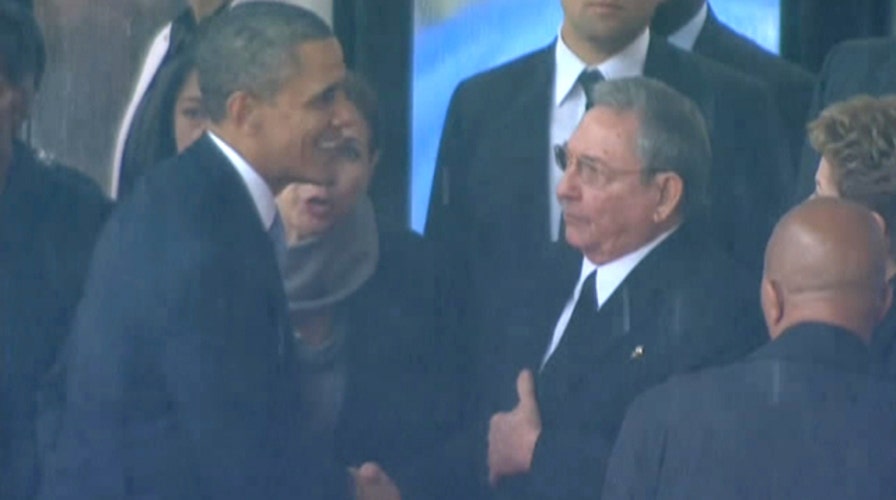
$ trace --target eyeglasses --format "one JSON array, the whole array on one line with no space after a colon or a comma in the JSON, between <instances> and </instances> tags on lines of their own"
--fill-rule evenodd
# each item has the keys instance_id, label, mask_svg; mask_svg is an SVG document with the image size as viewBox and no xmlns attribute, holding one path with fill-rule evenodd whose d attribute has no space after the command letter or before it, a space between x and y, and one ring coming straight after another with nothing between
<instances>
[{"instance_id":1,"label":"eyeglasses","mask_svg":"<svg viewBox=\"0 0 896 500\"><path fill-rule=\"evenodd\" d=\"M600 187L610 184L619 177L628 175L641 174L641 169L614 169L600 164L590 159L575 155L571 155L568 150L567 143L555 145L553 149L555 161L562 171L566 171L568 167L572 166L574 170L575 175L579 177L583 184L592 187Z\"/></svg>"}]
</instances>

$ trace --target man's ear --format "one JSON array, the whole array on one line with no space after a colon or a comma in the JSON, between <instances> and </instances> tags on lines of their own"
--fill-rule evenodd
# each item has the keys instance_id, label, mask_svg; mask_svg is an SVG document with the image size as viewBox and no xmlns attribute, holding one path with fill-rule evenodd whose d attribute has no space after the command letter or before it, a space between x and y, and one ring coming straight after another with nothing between
<instances>
[{"instance_id":1,"label":"man's ear","mask_svg":"<svg viewBox=\"0 0 896 500\"><path fill-rule=\"evenodd\" d=\"M258 98L244 91L235 91L227 100L226 104L228 116L237 128L250 131L254 133L260 130L261 123L258 119L258 113L260 108L261 102Z\"/></svg>"},{"instance_id":2,"label":"man's ear","mask_svg":"<svg viewBox=\"0 0 896 500\"><path fill-rule=\"evenodd\" d=\"M654 215L655 222L660 222L666 220L674 213L681 203L684 192L684 183L681 177L677 174L673 172L662 172L655 175L654 180L658 188L658 197Z\"/></svg>"},{"instance_id":3,"label":"man's ear","mask_svg":"<svg viewBox=\"0 0 896 500\"><path fill-rule=\"evenodd\" d=\"M888 233L888 229L887 224L885 220L882 215L875 211L871 211L872 215L875 220L880 227L884 234L887 235Z\"/></svg>"},{"instance_id":4,"label":"man's ear","mask_svg":"<svg viewBox=\"0 0 896 500\"><path fill-rule=\"evenodd\" d=\"M763 312L770 335L775 338L779 332L777 327L781 322L785 314L785 308L783 292L777 282L767 277L763 277L760 292L761 304Z\"/></svg>"}]
</instances>

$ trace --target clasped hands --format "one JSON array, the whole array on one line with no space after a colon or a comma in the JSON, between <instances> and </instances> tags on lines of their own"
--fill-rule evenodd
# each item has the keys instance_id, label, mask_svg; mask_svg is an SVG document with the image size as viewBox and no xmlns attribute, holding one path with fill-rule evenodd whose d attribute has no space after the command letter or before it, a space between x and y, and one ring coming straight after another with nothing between
<instances>
[{"instance_id":1,"label":"clasped hands","mask_svg":"<svg viewBox=\"0 0 896 500\"><path fill-rule=\"evenodd\" d=\"M514 409L508 412L500 412L493 415L490 420L488 436L488 454L489 482L493 487L497 485L501 478L528 473L531 467L535 447L542 428L533 375L530 370L522 370L517 378L516 385L518 397L518 403Z\"/></svg>"},{"instance_id":2,"label":"clasped hands","mask_svg":"<svg viewBox=\"0 0 896 500\"><path fill-rule=\"evenodd\" d=\"M488 455L489 481L492 486L497 485L501 478L526 473L530 470L536 444L541 432L541 419L535 392L534 378L531 371L523 369L517 377L516 386L518 398L518 403L512 411L495 413L490 419L488 438ZM375 462L367 462L360 467L349 470L354 483L354 492L356 500L400 500L401 496L397 486L383 469Z\"/></svg>"}]
</instances>

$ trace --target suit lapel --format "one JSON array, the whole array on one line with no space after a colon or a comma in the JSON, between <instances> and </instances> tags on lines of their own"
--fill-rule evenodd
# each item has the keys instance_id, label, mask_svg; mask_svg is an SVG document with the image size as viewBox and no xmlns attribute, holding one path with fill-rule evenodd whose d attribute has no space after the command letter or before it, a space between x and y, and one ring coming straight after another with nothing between
<instances>
[{"instance_id":1,"label":"suit lapel","mask_svg":"<svg viewBox=\"0 0 896 500\"><path fill-rule=\"evenodd\" d=\"M684 245L681 227L645 258L625 279L601 308L603 331L590 333L584 348L579 348L568 357L568 366L555 366L550 369L556 372L549 375L549 385L560 397L577 386L597 369L611 365L625 365L629 363L643 363L651 358L663 335L667 335L677 325L675 298L668 295L674 289L675 275L674 262L682 258L680 250ZM550 362L545 369L547 373Z\"/></svg>"},{"instance_id":2,"label":"suit lapel","mask_svg":"<svg viewBox=\"0 0 896 500\"><path fill-rule=\"evenodd\" d=\"M534 338L531 344L532 350L527 357L528 366L537 372L552 340L555 327L558 320L573 292L581 271L582 255L576 250L572 248L564 241L560 241L549 246L550 255L544 261L550 263L543 268L544 274L537 281L536 299L533 303L535 316L532 322Z\"/></svg>"},{"instance_id":3,"label":"suit lapel","mask_svg":"<svg viewBox=\"0 0 896 500\"><path fill-rule=\"evenodd\" d=\"M555 61L552 44L533 55L523 80L507 82L506 92L515 94L507 108L494 110L493 143L483 146L483 161L475 163L493 168L484 168L478 173L484 177L473 188L483 190L476 199L491 199L490 208L501 214L501 223L513 228L527 228L525 233L544 239L547 232L549 212L547 163L549 157L550 111ZM508 224L505 216L510 213L514 214L514 221ZM515 207L512 213L505 209L510 206Z\"/></svg>"},{"instance_id":4,"label":"suit lapel","mask_svg":"<svg viewBox=\"0 0 896 500\"><path fill-rule=\"evenodd\" d=\"M234 257L243 260L246 267L256 269L255 275L265 284L266 295L265 299L272 322L277 332L277 346L281 361L292 362L292 335L286 307L285 291L273 247L259 216L258 210L244 181L230 161L206 134L194 145L198 163L208 170L209 178L219 178L221 196L216 200L220 207L220 211L215 211L219 217L226 217L229 222L224 226L233 228L231 238L235 246ZM232 214L227 217L220 214Z\"/></svg>"},{"instance_id":5,"label":"suit lapel","mask_svg":"<svg viewBox=\"0 0 896 500\"><path fill-rule=\"evenodd\" d=\"M712 9L708 8L707 16L703 26L693 46L693 52L700 54L712 54L716 53L718 43L723 37L723 28L716 17Z\"/></svg>"}]
</instances>

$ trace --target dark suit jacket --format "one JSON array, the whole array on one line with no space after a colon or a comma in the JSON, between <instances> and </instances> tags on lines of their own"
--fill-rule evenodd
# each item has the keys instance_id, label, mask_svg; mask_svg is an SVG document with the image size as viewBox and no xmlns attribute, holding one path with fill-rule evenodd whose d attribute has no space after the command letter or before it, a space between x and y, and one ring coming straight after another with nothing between
<instances>
[{"instance_id":1,"label":"dark suit jacket","mask_svg":"<svg viewBox=\"0 0 896 500\"><path fill-rule=\"evenodd\" d=\"M829 105L863 94L878 96L896 93L896 38L879 38L848 41L835 46L826 57L815 91L807 122L814 120ZM811 146L807 137L803 149L796 189L794 203L802 201L814 191L814 178L820 158Z\"/></svg>"},{"instance_id":2,"label":"dark suit jacket","mask_svg":"<svg viewBox=\"0 0 896 500\"><path fill-rule=\"evenodd\" d=\"M705 23L694 44L693 51L760 80L767 84L773 94L784 125L784 130L789 137L792 165L795 174L798 153L801 149L805 135L805 124L815 82L813 76L809 72L770 53L750 39L735 31L720 21L710 7Z\"/></svg>"},{"instance_id":3,"label":"dark suit jacket","mask_svg":"<svg viewBox=\"0 0 896 500\"><path fill-rule=\"evenodd\" d=\"M891 306L887 313L876 329L872 338L871 347L872 358L877 372L891 378L896 378L896 308ZM890 280L890 286L894 293L896 293L896 280Z\"/></svg>"},{"instance_id":4,"label":"dark suit jacket","mask_svg":"<svg viewBox=\"0 0 896 500\"><path fill-rule=\"evenodd\" d=\"M96 247L84 298L78 310L67 360L67 397L56 452L50 459L42 494L46 498L212 498L216 499L307 498L316 469L304 462L296 422L300 417L294 392L295 374L283 288L270 240L242 179L209 137L204 137L181 155L152 170L111 217Z\"/></svg>"},{"instance_id":5,"label":"dark suit jacket","mask_svg":"<svg viewBox=\"0 0 896 500\"><path fill-rule=\"evenodd\" d=\"M549 117L554 68L554 44L462 82L454 93L444 128L426 233L435 243L442 266L448 275L445 281L446 302L457 309L444 314L462 319L455 331L475 332L477 318L489 312L478 307L491 292L492 284L536 266L548 245L549 209L548 199ZM714 159L711 187L712 215L706 227L714 229L720 242L740 260L751 264L758 277L765 242L783 197L780 176L786 171L776 159L783 154L770 133L776 121L770 108L770 96L764 86L712 61L681 51L658 37L651 37L644 74L661 80L696 101L710 125Z\"/></svg>"},{"instance_id":6,"label":"dark suit jacket","mask_svg":"<svg viewBox=\"0 0 896 500\"><path fill-rule=\"evenodd\" d=\"M604 497L608 499L623 498L891 498L896 490L896 431L896 384L869 376L868 349L855 335L834 326L806 322L792 328L741 363L675 379L641 396L631 407L620 434L608 472Z\"/></svg>"},{"instance_id":7,"label":"dark suit jacket","mask_svg":"<svg viewBox=\"0 0 896 500\"><path fill-rule=\"evenodd\" d=\"M517 282L496 290L494 331L502 333L495 344L487 344L480 362L482 383L489 392L482 400L483 425L492 413L512 409L517 403L514 381L521 368L534 369L543 429L536 446L530 474L502 481L497 495L503 498L564 499L594 498L601 488L604 469L628 403L644 390L665 380L672 374L727 362L744 355L764 340L749 329L761 327L754 285L737 272L737 266L683 226L653 250L626 278L600 310L603 331L588 332L587 340L562 359L558 355L575 332L567 330L556 351L539 373L540 362L550 343L554 327L580 273L581 254L565 250L557 263L544 267L542 276L529 274L541 284ZM642 355L635 354L640 345Z\"/></svg>"},{"instance_id":8,"label":"dark suit jacket","mask_svg":"<svg viewBox=\"0 0 896 500\"><path fill-rule=\"evenodd\" d=\"M0 493L0 498L31 499L36 490L38 477L35 424L36 414L35 401L41 384L69 330L76 305L80 297L91 252L111 204L92 181L70 169L45 163L22 144L16 143L6 186L0 193Z\"/></svg>"},{"instance_id":9,"label":"dark suit jacket","mask_svg":"<svg viewBox=\"0 0 896 500\"><path fill-rule=\"evenodd\" d=\"M419 236L405 229L384 228L380 225L380 256L376 271L367 283L340 306L339 313L348 320L346 344L347 382L343 405L336 431L336 457L341 467L356 466L368 460L379 462L399 486L405 499L434 499L432 479L440 465L433 457L435 448L441 445L449 429L450 419L456 404L449 377L449 352L444 348L446 340L437 326L435 284L431 250Z\"/></svg>"}]
</instances>

